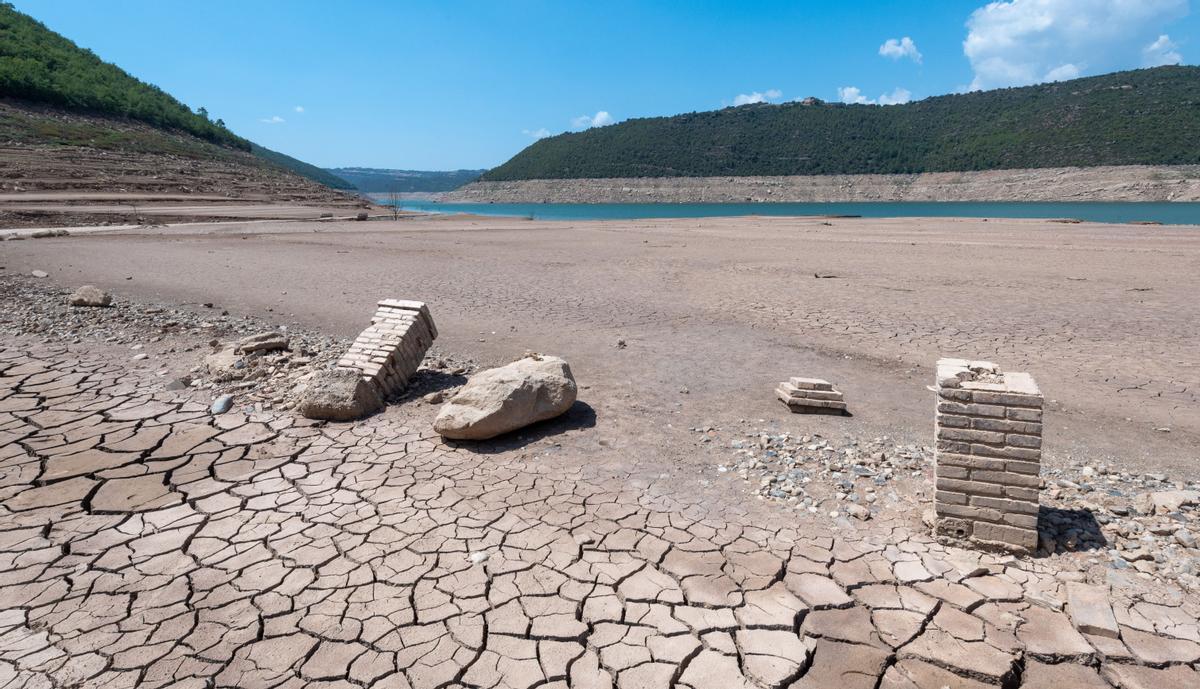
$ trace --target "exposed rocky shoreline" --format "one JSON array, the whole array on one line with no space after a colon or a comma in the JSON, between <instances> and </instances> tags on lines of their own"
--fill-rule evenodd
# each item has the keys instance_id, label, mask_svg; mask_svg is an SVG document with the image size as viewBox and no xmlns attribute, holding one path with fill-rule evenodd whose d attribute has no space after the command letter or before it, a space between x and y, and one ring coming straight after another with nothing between
<instances>
[{"instance_id":1,"label":"exposed rocky shoreline","mask_svg":"<svg viewBox=\"0 0 1200 689\"><path fill-rule=\"evenodd\" d=\"M1089 168L1057 168L887 175L784 176L772 177L690 177L530 180L503 182L475 182L442 196L443 202L520 203L621 203L644 202L672 203L938 201L1200 201L1200 166L1114 166Z\"/></svg>"}]
</instances>

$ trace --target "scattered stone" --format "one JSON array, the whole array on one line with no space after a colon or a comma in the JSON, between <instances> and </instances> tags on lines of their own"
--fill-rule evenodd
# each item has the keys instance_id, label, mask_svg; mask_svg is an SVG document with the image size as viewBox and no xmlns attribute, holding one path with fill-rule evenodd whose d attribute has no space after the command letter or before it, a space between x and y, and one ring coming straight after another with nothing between
<instances>
[{"instance_id":1,"label":"scattered stone","mask_svg":"<svg viewBox=\"0 0 1200 689\"><path fill-rule=\"evenodd\" d=\"M70 306L85 307L107 307L111 305L112 301L112 296L108 293L92 285L84 285L74 292L69 299Z\"/></svg>"},{"instance_id":2,"label":"scattered stone","mask_svg":"<svg viewBox=\"0 0 1200 689\"><path fill-rule=\"evenodd\" d=\"M30 275L35 278L46 278L50 276L47 272L40 270L33 270Z\"/></svg>"},{"instance_id":3,"label":"scattered stone","mask_svg":"<svg viewBox=\"0 0 1200 689\"><path fill-rule=\"evenodd\" d=\"M359 419L382 409L383 401L375 389L365 381L357 371L342 369L335 369L320 372L310 379L297 407L297 411L306 418L331 421L349 421Z\"/></svg>"},{"instance_id":4,"label":"scattered stone","mask_svg":"<svg viewBox=\"0 0 1200 689\"><path fill-rule=\"evenodd\" d=\"M220 415L229 411L232 407L234 396L229 394L225 394L218 397L212 404L210 408L210 413L213 415Z\"/></svg>"},{"instance_id":5,"label":"scattered stone","mask_svg":"<svg viewBox=\"0 0 1200 689\"><path fill-rule=\"evenodd\" d=\"M366 221L368 218L368 213L364 211L356 214L355 219L357 221Z\"/></svg>"},{"instance_id":6,"label":"scattered stone","mask_svg":"<svg viewBox=\"0 0 1200 689\"><path fill-rule=\"evenodd\" d=\"M559 357L533 355L499 368L483 371L471 377L440 410L434 422L434 429L444 437L465 440L487 439L544 420L556 417L567 411L576 400L577 386L568 364Z\"/></svg>"}]
</instances>

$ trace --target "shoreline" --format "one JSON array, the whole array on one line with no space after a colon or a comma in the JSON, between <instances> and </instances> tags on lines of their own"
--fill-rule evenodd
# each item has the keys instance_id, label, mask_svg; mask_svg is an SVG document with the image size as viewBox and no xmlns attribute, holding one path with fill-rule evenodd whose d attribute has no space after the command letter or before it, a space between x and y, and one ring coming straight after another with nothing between
<instances>
[{"instance_id":1,"label":"shoreline","mask_svg":"<svg viewBox=\"0 0 1200 689\"><path fill-rule=\"evenodd\" d=\"M947 202L952 201L987 202L1020 201L1026 202L1115 201L1200 201L1200 165L1165 166L1132 165L1083 168L1052 168L920 173L894 175L860 174L801 176L542 179L511 181L477 181L442 196L444 202L586 203L591 202L668 202L701 203L823 202L827 203L903 201Z\"/></svg>"}]
</instances>

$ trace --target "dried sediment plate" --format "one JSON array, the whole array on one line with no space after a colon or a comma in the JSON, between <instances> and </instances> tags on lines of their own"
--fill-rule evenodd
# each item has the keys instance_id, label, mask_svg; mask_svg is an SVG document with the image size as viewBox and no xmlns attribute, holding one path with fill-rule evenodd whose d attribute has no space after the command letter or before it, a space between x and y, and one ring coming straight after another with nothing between
<instances>
[{"instance_id":1,"label":"dried sediment plate","mask_svg":"<svg viewBox=\"0 0 1200 689\"><path fill-rule=\"evenodd\" d=\"M1125 686L1190 687L1200 682L1200 631L1196 597L1174 589L1069 589L1051 562L980 554L942 545L900 520L881 518L856 531L793 513L755 519L707 500L675 479L614 475L599 457L582 462L543 459L519 449L482 453L448 446L427 430L429 409L404 407L361 424L321 427L284 413L209 415L206 404L162 391L161 382L116 360L5 335L0 353L0 686L301 686L325 681L364 687L539 686L691 687L858 687L989 686L1021 680L1027 686L1100 686L1101 675Z\"/></svg>"}]
</instances>

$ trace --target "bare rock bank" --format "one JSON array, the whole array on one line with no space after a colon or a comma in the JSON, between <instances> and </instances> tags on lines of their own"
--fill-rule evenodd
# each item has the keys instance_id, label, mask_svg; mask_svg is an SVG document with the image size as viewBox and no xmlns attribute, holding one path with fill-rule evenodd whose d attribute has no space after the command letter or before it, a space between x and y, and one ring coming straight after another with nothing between
<instances>
[{"instance_id":1,"label":"bare rock bank","mask_svg":"<svg viewBox=\"0 0 1200 689\"><path fill-rule=\"evenodd\" d=\"M766 177L694 177L528 180L505 182L475 182L443 195L443 202L594 203L664 202L669 203L933 201L1200 201L1200 166L1110 166L1089 168L1057 168L885 175L784 176Z\"/></svg>"}]
</instances>

